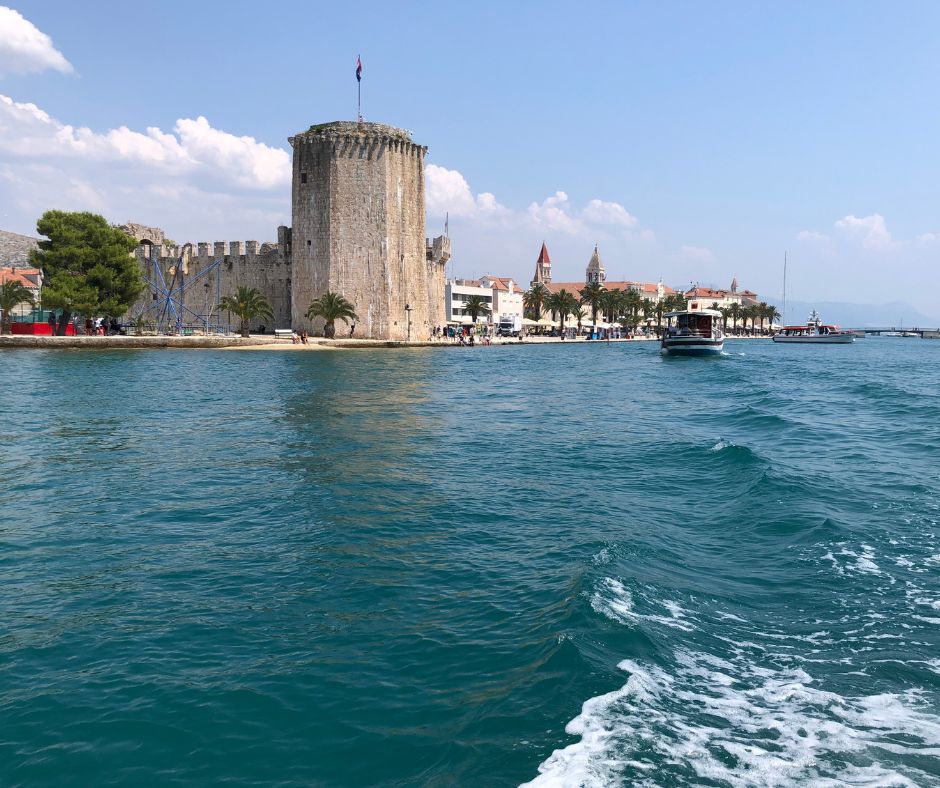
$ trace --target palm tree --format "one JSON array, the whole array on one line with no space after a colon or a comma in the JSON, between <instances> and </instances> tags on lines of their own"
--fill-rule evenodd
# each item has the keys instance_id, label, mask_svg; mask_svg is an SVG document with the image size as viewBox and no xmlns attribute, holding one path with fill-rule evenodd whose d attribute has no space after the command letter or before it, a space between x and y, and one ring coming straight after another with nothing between
<instances>
[{"instance_id":1,"label":"palm tree","mask_svg":"<svg viewBox=\"0 0 940 788\"><path fill-rule=\"evenodd\" d=\"M719 310L722 316L723 321L723 325L722 329L724 333L727 333L727 325L728 319L731 315L731 311L729 307L721 307Z\"/></svg>"},{"instance_id":2,"label":"palm tree","mask_svg":"<svg viewBox=\"0 0 940 788\"><path fill-rule=\"evenodd\" d=\"M582 329L582 324L583 320L586 316L586 313L584 309L582 304L579 302L576 306L574 312L572 313L577 319L577 329L579 335Z\"/></svg>"},{"instance_id":3,"label":"palm tree","mask_svg":"<svg viewBox=\"0 0 940 788\"><path fill-rule=\"evenodd\" d=\"M594 282L587 285L579 291L580 299L580 303L586 305L590 308L591 312L592 323L597 324L597 313L601 309L604 299L605 287L600 282ZM580 319L579 321L579 331L580 329Z\"/></svg>"},{"instance_id":4,"label":"palm tree","mask_svg":"<svg viewBox=\"0 0 940 788\"><path fill-rule=\"evenodd\" d=\"M541 314L546 302L551 294L547 287L541 283L536 283L523 295L523 301L525 308L529 311L531 318L537 321L541 318Z\"/></svg>"},{"instance_id":5,"label":"palm tree","mask_svg":"<svg viewBox=\"0 0 940 788\"><path fill-rule=\"evenodd\" d=\"M311 303L306 313L307 319L311 320L321 316L325 321L323 332L324 338L335 338L335 320L342 320L348 324L359 319L355 311L354 305L341 295L334 292L326 292L318 299Z\"/></svg>"},{"instance_id":6,"label":"palm tree","mask_svg":"<svg viewBox=\"0 0 940 788\"><path fill-rule=\"evenodd\" d=\"M477 319L480 315L487 316L491 315L491 309L484 296L476 295L467 296L464 307L465 311L470 317L473 323L477 323Z\"/></svg>"},{"instance_id":7,"label":"palm tree","mask_svg":"<svg viewBox=\"0 0 940 788\"><path fill-rule=\"evenodd\" d=\"M638 292L632 289L625 292L624 297L624 306L627 313L631 318L631 324L635 327L639 322L638 314L642 304L642 300Z\"/></svg>"},{"instance_id":8,"label":"palm tree","mask_svg":"<svg viewBox=\"0 0 940 788\"><path fill-rule=\"evenodd\" d=\"M647 297L642 299L640 306L643 314L643 319L647 324L647 330L649 329L652 318L655 312L655 304L653 300Z\"/></svg>"},{"instance_id":9,"label":"palm tree","mask_svg":"<svg viewBox=\"0 0 940 788\"><path fill-rule=\"evenodd\" d=\"M619 289L614 289L610 290L605 290L602 298L601 305L604 312L606 321L612 323L616 321L622 311L624 302L624 293Z\"/></svg>"},{"instance_id":10,"label":"palm tree","mask_svg":"<svg viewBox=\"0 0 940 788\"><path fill-rule=\"evenodd\" d=\"M729 307L729 313L732 319L732 329L735 334L737 331L737 323L738 319L741 315L741 306L738 302L733 302Z\"/></svg>"},{"instance_id":11,"label":"palm tree","mask_svg":"<svg viewBox=\"0 0 940 788\"><path fill-rule=\"evenodd\" d=\"M553 293L546 302L546 306L551 310L553 315L558 314L560 319L560 330L564 332L566 317L570 314L575 312L579 305L579 301L573 294L562 288L557 293Z\"/></svg>"},{"instance_id":12,"label":"palm tree","mask_svg":"<svg viewBox=\"0 0 940 788\"><path fill-rule=\"evenodd\" d=\"M239 318L240 322L239 331L244 338L249 336L249 322L258 316L274 320L274 315L269 302L254 288L238 286L235 295L222 298L219 304L219 309L229 312Z\"/></svg>"},{"instance_id":13,"label":"palm tree","mask_svg":"<svg viewBox=\"0 0 940 788\"><path fill-rule=\"evenodd\" d=\"M782 316L781 315L774 305L768 305L766 311L766 318L769 322L771 330L772 332L772 326L774 321Z\"/></svg>"},{"instance_id":14,"label":"palm tree","mask_svg":"<svg viewBox=\"0 0 940 788\"><path fill-rule=\"evenodd\" d=\"M34 304L34 297L31 291L19 282L11 280L0 285L0 311L2 315L0 319L0 334L9 329L12 321L12 309L23 303Z\"/></svg>"}]
</instances>

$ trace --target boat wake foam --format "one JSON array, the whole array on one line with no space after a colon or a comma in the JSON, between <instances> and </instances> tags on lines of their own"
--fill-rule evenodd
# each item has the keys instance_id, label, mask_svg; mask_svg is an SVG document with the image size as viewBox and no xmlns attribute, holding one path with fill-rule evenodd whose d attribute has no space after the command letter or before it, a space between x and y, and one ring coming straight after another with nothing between
<instances>
[{"instance_id":1,"label":"boat wake foam","mask_svg":"<svg viewBox=\"0 0 940 788\"><path fill-rule=\"evenodd\" d=\"M707 780L732 786L853 785L913 786L936 777L923 771L940 753L940 721L918 690L847 698L815 687L812 677L801 668L767 668L751 662L730 662L706 653L680 649L671 670L626 659L618 666L631 675L620 690L588 700L565 730L581 740L555 752L539 767L540 774L528 786L580 786L694 784ZM901 757L908 759L903 767L896 764Z\"/></svg>"}]
</instances>

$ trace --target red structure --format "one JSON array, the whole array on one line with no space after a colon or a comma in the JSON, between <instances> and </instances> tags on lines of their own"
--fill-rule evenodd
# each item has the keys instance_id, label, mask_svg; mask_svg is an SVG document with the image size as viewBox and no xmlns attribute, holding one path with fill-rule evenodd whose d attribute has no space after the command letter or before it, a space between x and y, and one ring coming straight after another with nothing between
<instances>
[{"instance_id":1,"label":"red structure","mask_svg":"<svg viewBox=\"0 0 940 788\"><path fill-rule=\"evenodd\" d=\"M52 335L52 326L47 322L13 322L11 325L12 334L27 335ZM75 336L75 326L69 322L66 327L66 336Z\"/></svg>"}]
</instances>

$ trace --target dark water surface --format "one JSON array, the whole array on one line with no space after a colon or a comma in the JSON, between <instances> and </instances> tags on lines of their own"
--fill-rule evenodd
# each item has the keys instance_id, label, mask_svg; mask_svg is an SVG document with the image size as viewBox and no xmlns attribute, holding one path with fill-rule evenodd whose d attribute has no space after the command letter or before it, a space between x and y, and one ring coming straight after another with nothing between
<instances>
[{"instance_id":1,"label":"dark water surface","mask_svg":"<svg viewBox=\"0 0 940 788\"><path fill-rule=\"evenodd\" d=\"M797 347L731 341L724 359L661 359L652 344L291 353L193 351L5 352L0 414L0 785L212 784L255 785L660 785L940 785L940 341L868 338L851 346Z\"/></svg>"}]
</instances>

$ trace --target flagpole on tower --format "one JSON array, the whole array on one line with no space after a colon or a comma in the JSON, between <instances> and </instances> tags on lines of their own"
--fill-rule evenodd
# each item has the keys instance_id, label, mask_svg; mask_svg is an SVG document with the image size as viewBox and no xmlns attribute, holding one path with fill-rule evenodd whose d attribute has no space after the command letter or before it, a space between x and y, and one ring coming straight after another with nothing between
<instances>
[{"instance_id":1,"label":"flagpole on tower","mask_svg":"<svg viewBox=\"0 0 940 788\"><path fill-rule=\"evenodd\" d=\"M357 56L357 65L356 69L357 87L358 98L357 99L357 118L359 123L362 123L361 104L361 85L362 69L361 56Z\"/></svg>"}]
</instances>

